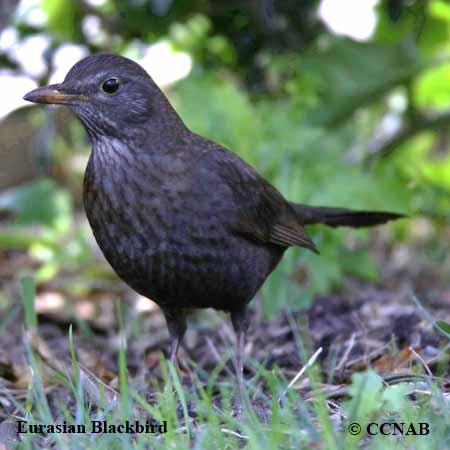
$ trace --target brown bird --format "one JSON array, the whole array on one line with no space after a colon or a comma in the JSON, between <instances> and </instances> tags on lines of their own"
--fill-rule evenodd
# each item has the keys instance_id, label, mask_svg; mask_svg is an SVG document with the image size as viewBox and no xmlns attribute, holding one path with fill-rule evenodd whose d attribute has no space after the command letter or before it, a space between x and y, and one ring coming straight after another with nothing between
<instances>
[{"instance_id":1,"label":"brown bird","mask_svg":"<svg viewBox=\"0 0 450 450\"><path fill-rule=\"evenodd\" d=\"M84 178L84 203L88 219L96 239L106 258L119 276L137 292L156 301L165 315L171 339L170 358L174 363L180 342L186 330L186 313L193 308L212 308L229 312L237 337L237 372L240 385L243 379L243 349L247 324L247 305L276 266L289 246L300 246L316 252L316 247L306 233L304 225L321 224L333 227L339 226L362 227L378 225L403 216L395 213L309 206L291 202L237 155L218 144L196 134L187 128L165 96L142 67L127 58L108 54L88 56L73 66L62 83L36 89L24 96L30 102L67 105L80 119L90 137L92 150Z\"/></svg>"}]
</instances>

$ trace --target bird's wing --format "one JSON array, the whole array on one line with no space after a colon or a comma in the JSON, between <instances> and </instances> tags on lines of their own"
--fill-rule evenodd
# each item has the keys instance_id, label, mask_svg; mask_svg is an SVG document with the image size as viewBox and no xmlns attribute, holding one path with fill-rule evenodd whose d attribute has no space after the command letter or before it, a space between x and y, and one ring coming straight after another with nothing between
<instances>
[{"instance_id":1,"label":"bird's wing","mask_svg":"<svg viewBox=\"0 0 450 450\"><path fill-rule=\"evenodd\" d=\"M233 206L237 214L233 214L233 220L230 226L232 231L250 238L279 245L284 247L295 246L301 246L317 252L315 245L306 233L304 228L293 209L280 192L263 178L250 166L235 154L223 148L218 146L208 155L215 160L215 169L220 175L222 182L227 184L233 196Z\"/></svg>"}]
</instances>

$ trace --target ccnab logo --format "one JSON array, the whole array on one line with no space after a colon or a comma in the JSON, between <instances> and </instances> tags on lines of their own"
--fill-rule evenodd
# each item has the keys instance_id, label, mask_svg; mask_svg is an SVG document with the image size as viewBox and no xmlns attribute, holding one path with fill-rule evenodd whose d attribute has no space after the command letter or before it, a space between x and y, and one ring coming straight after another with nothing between
<instances>
[{"instance_id":1,"label":"ccnab logo","mask_svg":"<svg viewBox=\"0 0 450 450\"><path fill-rule=\"evenodd\" d=\"M397 423L388 422L380 424L376 423L371 423L367 425L367 433L370 435L376 435L380 434L385 435L390 435L394 436L399 435L427 435L430 433L429 424L424 422L414 423Z\"/></svg>"}]
</instances>

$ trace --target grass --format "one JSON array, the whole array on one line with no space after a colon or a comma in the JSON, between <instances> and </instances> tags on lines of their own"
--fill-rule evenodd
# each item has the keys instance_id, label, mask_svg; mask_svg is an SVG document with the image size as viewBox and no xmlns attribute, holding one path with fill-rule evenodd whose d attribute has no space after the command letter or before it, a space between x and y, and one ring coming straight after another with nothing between
<instances>
[{"instance_id":1,"label":"grass","mask_svg":"<svg viewBox=\"0 0 450 450\"><path fill-rule=\"evenodd\" d=\"M249 401L242 405L238 401L235 380L219 375L222 367L218 366L207 378L207 383L200 382L195 367L188 368L190 373L182 375L169 363L161 359L162 379L153 378L150 373L146 382L128 377L125 334L121 332L118 353L118 388L116 392L79 364L76 347L71 327L68 334L70 353L66 362L52 360L52 350L45 348L45 341L37 335L37 318L34 306L34 286L30 277L22 280L22 296L25 315L25 342L32 378L24 402L11 398L16 404L16 414L8 420L27 420L28 424L45 425L64 422L68 425L84 425L89 433L83 434L46 433L40 434L23 433L15 448L22 449L55 448L60 449L202 449L304 449L351 450L360 448L375 449L450 449L450 398L443 388L445 381L425 374L425 369L399 383L389 383L372 370L354 374L350 385L342 386L338 394L323 379L316 355L308 361L304 359L306 367L296 383L290 383L281 369L268 370L252 360L248 361L253 373L246 381ZM110 426L127 422L165 424L166 433L90 433L93 421L106 421ZM368 436L367 425L373 423L371 430L376 431L381 423L404 423L404 434ZM52 385L64 390L71 402L52 399L52 392L47 381L49 368L53 371ZM429 435L419 436L407 430L411 423L417 433L421 422L429 423ZM352 435L349 431L350 425L357 423L363 428L360 434ZM295 339L304 340L300 333Z\"/></svg>"}]
</instances>

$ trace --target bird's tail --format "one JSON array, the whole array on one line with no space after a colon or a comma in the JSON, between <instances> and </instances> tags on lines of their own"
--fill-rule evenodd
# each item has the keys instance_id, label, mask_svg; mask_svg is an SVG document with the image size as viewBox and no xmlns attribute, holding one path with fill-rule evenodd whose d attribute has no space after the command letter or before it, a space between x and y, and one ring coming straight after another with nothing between
<instances>
[{"instance_id":1,"label":"bird's tail","mask_svg":"<svg viewBox=\"0 0 450 450\"><path fill-rule=\"evenodd\" d=\"M406 216L396 213L380 211L360 211L342 208L310 206L301 204L291 203L292 206L301 219L304 225L323 224L331 227L346 226L357 228L362 227L369 227L378 225L393 220L399 219Z\"/></svg>"}]
</instances>

